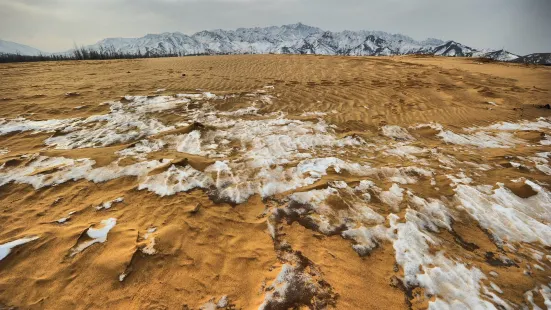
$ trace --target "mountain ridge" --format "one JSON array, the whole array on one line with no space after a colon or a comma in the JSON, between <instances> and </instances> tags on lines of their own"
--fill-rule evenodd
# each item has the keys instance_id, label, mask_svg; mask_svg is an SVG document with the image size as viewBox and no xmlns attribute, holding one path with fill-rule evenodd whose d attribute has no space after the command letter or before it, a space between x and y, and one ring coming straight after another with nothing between
<instances>
[{"instance_id":1,"label":"mountain ridge","mask_svg":"<svg viewBox=\"0 0 551 310\"><path fill-rule=\"evenodd\" d=\"M358 56L387 56L417 54L459 57L476 57L487 58L499 61L510 61L551 64L551 57L545 55L538 57L536 53L531 57L520 56L501 49L479 49L468 46L453 40L444 41L436 38L429 38L419 41L403 34L396 34L380 31L358 30L329 31L316 27L307 25L300 23L278 26L243 28L239 28L232 30L216 29L212 30L202 30L191 35L187 35L181 32L165 32L157 34L150 33L141 37L131 38L116 37L103 39L83 48L97 50L106 49L122 53L146 55L205 55L228 54L308 54ZM40 51L29 46L27 51ZM59 54L71 54L73 50L70 50ZM0 48L0 53L7 53Z\"/></svg>"},{"instance_id":2,"label":"mountain ridge","mask_svg":"<svg viewBox=\"0 0 551 310\"><path fill-rule=\"evenodd\" d=\"M142 37L134 38L107 38L85 47L90 49L113 48L119 52L140 53L144 54L149 53L163 54L172 53L182 55L209 54L312 54L362 56L383 56L417 54L429 54L447 56L483 57L490 52L497 52L497 50L483 50L475 49L452 40L448 41L432 38L418 41L406 35L377 31L361 30L357 31L345 30L336 32L328 31L301 23L280 26L241 28L230 30L219 29L199 31L191 35L187 35L180 32L166 32L158 34L148 34ZM519 56L509 52L503 51L499 55L504 59L515 59Z\"/></svg>"},{"instance_id":3,"label":"mountain ridge","mask_svg":"<svg viewBox=\"0 0 551 310\"><path fill-rule=\"evenodd\" d=\"M14 42L0 39L0 53L13 54L29 55L32 56L44 55L49 54L30 46L21 44Z\"/></svg>"}]
</instances>

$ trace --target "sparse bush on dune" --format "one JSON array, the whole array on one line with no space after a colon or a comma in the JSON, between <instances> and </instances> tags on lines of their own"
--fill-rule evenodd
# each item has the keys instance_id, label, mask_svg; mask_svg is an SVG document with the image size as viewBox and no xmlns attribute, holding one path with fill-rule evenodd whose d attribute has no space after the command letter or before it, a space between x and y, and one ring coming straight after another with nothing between
<instances>
[{"instance_id":1,"label":"sparse bush on dune","mask_svg":"<svg viewBox=\"0 0 551 310\"><path fill-rule=\"evenodd\" d=\"M47 61L54 61L69 60L73 60L69 56L61 55L39 55L35 56L16 54L0 53L0 63L24 62Z\"/></svg>"},{"instance_id":2,"label":"sparse bush on dune","mask_svg":"<svg viewBox=\"0 0 551 310\"><path fill-rule=\"evenodd\" d=\"M478 57L474 59L474 62L479 63L493 63L497 62L496 60L489 58L482 57Z\"/></svg>"},{"instance_id":3,"label":"sparse bush on dune","mask_svg":"<svg viewBox=\"0 0 551 310\"><path fill-rule=\"evenodd\" d=\"M186 54L172 50L168 52L162 52L152 51L148 49L143 53L139 50L135 53L117 51L114 46L105 47L101 46L97 49L75 46L72 51L62 54L39 55L35 56L6 53L0 53L0 63L25 62L48 61L81 60L98 60L121 59L153 58L168 57L198 56L203 54Z\"/></svg>"}]
</instances>

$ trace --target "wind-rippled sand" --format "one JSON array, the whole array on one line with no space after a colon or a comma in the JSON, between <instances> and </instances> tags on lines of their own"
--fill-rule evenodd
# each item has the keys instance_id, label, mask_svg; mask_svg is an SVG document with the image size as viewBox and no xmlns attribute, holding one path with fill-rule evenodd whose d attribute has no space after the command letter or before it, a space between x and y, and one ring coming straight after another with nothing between
<instances>
[{"instance_id":1,"label":"wind-rippled sand","mask_svg":"<svg viewBox=\"0 0 551 310\"><path fill-rule=\"evenodd\" d=\"M0 309L13 307L26 309L101 308L178 309L406 309L514 309L551 307L551 110L542 107L551 102L551 68L474 62L470 59L403 57L386 58L265 55L194 57L167 59L15 64L0 65Z\"/></svg>"}]
</instances>

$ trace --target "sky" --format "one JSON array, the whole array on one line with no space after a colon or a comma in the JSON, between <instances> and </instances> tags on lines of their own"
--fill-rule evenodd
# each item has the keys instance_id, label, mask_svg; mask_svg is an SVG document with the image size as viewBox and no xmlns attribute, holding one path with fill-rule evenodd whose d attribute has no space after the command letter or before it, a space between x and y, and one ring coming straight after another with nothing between
<instances>
[{"instance_id":1,"label":"sky","mask_svg":"<svg viewBox=\"0 0 551 310\"><path fill-rule=\"evenodd\" d=\"M475 48L504 48L514 53L523 55L536 52L551 52L551 0L0 0L0 39L21 43L49 52L65 51L76 45L92 44L106 37L140 37L148 33L181 32L190 35L201 30L224 29L235 29L241 27L255 27L276 26L300 22L332 31L353 30L377 30L408 35L419 41L429 37L447 40L454 40Z\"/></svg>"}]
</instances>

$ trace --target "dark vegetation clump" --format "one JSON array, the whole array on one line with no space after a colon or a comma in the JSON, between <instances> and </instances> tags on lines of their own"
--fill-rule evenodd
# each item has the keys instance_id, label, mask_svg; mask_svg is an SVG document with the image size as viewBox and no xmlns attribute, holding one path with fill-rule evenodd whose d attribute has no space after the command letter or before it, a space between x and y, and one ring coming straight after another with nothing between
<instances>
[{"instance_id":1,"label":"dark vegetation clump","mask_svg":"<svg viewBox=\"0 0 551 310\"><path fill-rule=\"evenodd\" d=\"M146 48L146 52L139 51L135 53L122 52L117 50L114 46L106 47L101 46L97 49L76 46L72 51L64 53L40 55L34 55L36 56L6 53L0 53L0 63L25 62L50 61L83 60L97 60L120 59L154 58L167 57L197 56L202 55L210 55L208 54L189 54L173 50L166 52L153 51Z\"/></svg>"},{"instance_id":2,"label":"dark vegetation clump","mask_svg":"<svg viewBox=\"0 0 551 310\"><path fill-rule=\"evenodd\" d=\"M491 58L482 57L478 57L474 59L474 62L477 63L494 63L499 62Z\"/></svg>"}]
</instances>

